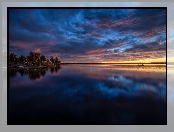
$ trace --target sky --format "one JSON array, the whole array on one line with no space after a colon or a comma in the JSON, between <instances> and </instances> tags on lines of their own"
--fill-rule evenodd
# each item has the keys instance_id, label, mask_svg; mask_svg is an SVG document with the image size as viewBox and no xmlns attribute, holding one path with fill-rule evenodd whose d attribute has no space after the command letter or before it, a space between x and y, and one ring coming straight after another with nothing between
<instances>
[{"instance_id":1,"label":"sky","mask_svg":"<svg viewBox=\"0 0 174 132\"><path fill-rule=\"evenodd\" d=\"M31 51L39 52L49 58L51 56L58 57L63 63L69 62L73 63L84 62L88 63L97 62L150 62L165 61L166 55L166 9L150 9L146 8L142 9L137 8L125 9L56 9L9 9L9 51L19 55L27 55Z\"/></svg>"}]
</instances>

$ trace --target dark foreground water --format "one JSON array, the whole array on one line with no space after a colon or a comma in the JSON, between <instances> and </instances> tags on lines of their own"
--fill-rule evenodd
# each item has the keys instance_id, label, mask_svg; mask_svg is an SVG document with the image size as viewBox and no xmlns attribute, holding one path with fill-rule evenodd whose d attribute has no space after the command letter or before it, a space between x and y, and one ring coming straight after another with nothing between
<instances>
[{"instance_id":1,"label":"dark foreground water","mask_svg":"<svg viewBox=\"0 0 174 132\"><path fill-rule=\"evenodd\" d=\"M9 74L8 105L8 115L7 120L8 124L90 124L156 124L167 124L166 89L166 67L146 66L143 67L139 66L129 66L107 65L62 65L61 68L43 69L17 70L9 70Z\"/></svg>"}]
</instances>

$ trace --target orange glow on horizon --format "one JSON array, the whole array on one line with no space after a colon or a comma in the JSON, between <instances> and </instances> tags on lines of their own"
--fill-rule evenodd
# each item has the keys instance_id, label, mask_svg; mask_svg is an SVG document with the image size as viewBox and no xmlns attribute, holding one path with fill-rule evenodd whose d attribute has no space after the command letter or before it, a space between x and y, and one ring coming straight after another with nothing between
<instances>
[{"instance_id":1,"label":"orange glow on horizon","mask_svg":"<svg viewBox=\"0 0 174 132\"><path fill-rule=\"evenodd\" d=\"M166 62L166 57L162 58L154 59L152 59L137 60L133 61L118 61L120 62L116 61L106 61L108 62L104 61L99 63L145 63L158 62Z\"/></svg>"},{"instance_id":2,"label":"orange glow on horizon","mask_svg":"<svg viewBox=\"0 0 174 132\"><path fill-rule=\"evenodd\" d=\"M144 63L158 62L166 62L166 58L164 57L165 58L152 59L139 60L133 61L123 61L126 62L131 63L132 62L137 63L141 63L139 62Z\"/></svg>"}]
</instances>

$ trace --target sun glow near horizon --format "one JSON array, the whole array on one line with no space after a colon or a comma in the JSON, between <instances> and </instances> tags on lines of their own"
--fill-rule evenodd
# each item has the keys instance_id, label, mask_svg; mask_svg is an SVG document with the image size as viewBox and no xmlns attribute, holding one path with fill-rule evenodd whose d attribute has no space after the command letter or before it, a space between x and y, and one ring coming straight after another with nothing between
<instances>
[{"instance_id":1,"label":"sun glow near horizon","mask_svg":"<svg viewBox=\"0 0 174 132\"><path fill-rule=\"evenodd\" d=\"M9 51L18 55L24 55L30 51L40 52L47 57L54 56L58 56L62 63L68 62L79 63L134 63L166 62L165 56L166 54L166 8L160 8L148 9L144 8L140 9L119 9L115 8L111 9L65 9L48 9L42 10L33 8L24 10L18 9L9 9Z\"/></svg>"},{"instance_id":2,"label":"sun glow near horizon","mask_svg":"<svg viewBox=\"0 0 174 132\"><path fill-rule=\"evenodd\" d=\"M163 58L151 59L138 60L132 61L125 61L123 62L132 63L146 63L159 62L166 62L166 57Z\"/></svg>"}]
</instances>

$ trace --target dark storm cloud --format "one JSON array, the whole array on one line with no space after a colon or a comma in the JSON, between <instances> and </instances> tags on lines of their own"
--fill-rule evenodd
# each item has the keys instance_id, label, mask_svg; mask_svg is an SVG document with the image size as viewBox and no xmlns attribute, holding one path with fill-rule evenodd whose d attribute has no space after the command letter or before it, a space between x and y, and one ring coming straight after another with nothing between
<instances>
[{"instance_id":1,"label":"dark storm cloud","mask_svg":"<svg viewBox=\"0 0 174 132\"><path fill-rule=\"evenodd\" d=\"M84 62L88 61L92 62L101 61L105 61L116 58L123 61L130 57L134 57L136 59L134 55L129 53L138 52L142 53L151 51L156 52L161 51L165 51L166 47L166 10L162 9L10 9L9 16L9 44L10 52L14 52L19 55L24 54L24 55L31 50L40 52L48 57L52 55L57 55L61 58L62 62L73 61L79 62L83 61ZM150 54L146 55L143 56L150 56Z\"/></svg>"}]
</instances>

